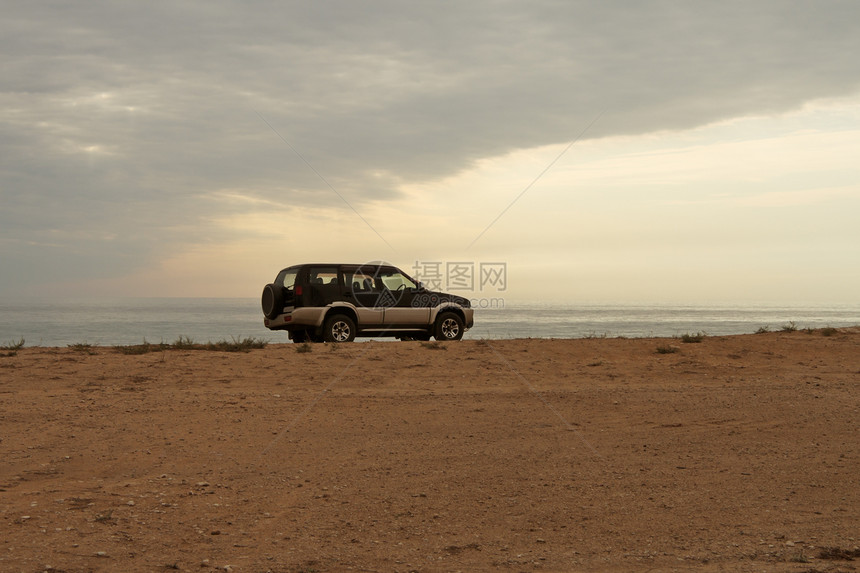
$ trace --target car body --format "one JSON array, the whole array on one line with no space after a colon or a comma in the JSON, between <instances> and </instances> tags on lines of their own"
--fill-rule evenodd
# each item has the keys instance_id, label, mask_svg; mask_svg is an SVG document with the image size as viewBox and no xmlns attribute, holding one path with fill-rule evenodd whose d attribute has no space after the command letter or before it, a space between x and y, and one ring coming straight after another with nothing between
<instances>
[{"instance_id":1,"label":"car body","mask_svg":"<svg viewBox=\"0 0 860 573\"><path fill-rule=\"evenodd\" d=\"M396 267L386 263L340 264L312 263L288 267L279 272L274 281L263 288L262 301L265 326L272 330L285 330L294 342L348 342L359 336L389 336L407 340L429 340L432 335L438 340L458 340L474 323L474 312L468 299L455 295L427 290L423 285Z\"/></svg>"}]
</instances>

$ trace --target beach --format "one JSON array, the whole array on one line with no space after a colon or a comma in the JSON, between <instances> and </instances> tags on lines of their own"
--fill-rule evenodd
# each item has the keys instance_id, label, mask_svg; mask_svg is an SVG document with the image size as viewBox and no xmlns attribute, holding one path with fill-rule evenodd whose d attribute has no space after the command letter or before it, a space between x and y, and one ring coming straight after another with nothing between
<instances>
[{"instance_id":1,"label":"beach","mask_svg":"<svg viewBox=\"0 0 860 573\"><path fill-rule=\"evenodd\" d=\"M697 338L621 338L468 340L452 343L273 344L243 353L174 348L132 355L107 346L33 347L0 350L0 571L246 571L250 572L371 571L854 571L860 556L860 327Z\"/></svg>"}]
</instances>

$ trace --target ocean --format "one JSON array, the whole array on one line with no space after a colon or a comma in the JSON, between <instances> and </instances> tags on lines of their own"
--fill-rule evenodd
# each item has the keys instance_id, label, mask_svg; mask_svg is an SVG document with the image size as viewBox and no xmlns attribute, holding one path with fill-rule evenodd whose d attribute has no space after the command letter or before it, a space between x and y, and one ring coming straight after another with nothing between
<instances>
[{"instance_id":1,"label":"ocean","mask_svg":"<svg viewBox=\"0 0 860 573\"><path fill-rule=\"evenodd\" d=\"M0 346L12 345L24 338L25 346L61 347L81 343L104 346L150 343L173 343L181 337L200 343L252 337L274 343L288 342L286 333L270 331L263 326L259 300L255 298L110 298L106 299L47 302L36 299L0 299ZM668 337L689 334L723 335L752 333L762 328L777 330L793 323L797 329L860 325L860 304L822 305L759 305L579 304L509 303L502 308L477 308L475 326L464 335L468 339L622 337Z\"/></svg>"}]
</instances>

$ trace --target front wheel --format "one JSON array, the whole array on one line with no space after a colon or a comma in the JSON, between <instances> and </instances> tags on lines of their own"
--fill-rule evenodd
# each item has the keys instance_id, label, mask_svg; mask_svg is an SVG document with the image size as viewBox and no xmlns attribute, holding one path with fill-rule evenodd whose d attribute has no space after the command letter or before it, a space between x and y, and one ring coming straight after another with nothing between
<instances>
[{"instance_id":1,"label":"front wheel","mask_svg":"<svg viewBox=\"0 0 860 573\"><path fill-rule=\"evenodd\" d=\"M437 317L434 335L435 339L441 341L452 341L461 339L464 332L464 323L460 316L452 312L443 312Z\"/></svg>"},{"instance_id":2,"label":"front wheel","mask_svg":"<svg viewBox=\"0 0 860 573\"><path fill-rule=\"evenodd\" d=\"M343 342L352 342L356 335L356 326L353 320L348 316L341 314L336 314L326 319L323 335L325 341L338 343Z\"/></svg>"}]
</instances>

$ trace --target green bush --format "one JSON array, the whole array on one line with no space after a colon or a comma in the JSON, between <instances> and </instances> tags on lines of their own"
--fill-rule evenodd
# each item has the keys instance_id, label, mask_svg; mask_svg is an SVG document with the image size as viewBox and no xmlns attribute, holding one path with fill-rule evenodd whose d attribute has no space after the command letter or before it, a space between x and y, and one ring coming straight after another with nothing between
<instances>
[{"instance_id":1,"label":"green bush","mask_svg":"<svg viewBox=\"0 0 860 573\"><path fill-rule=\"evenodd\" d=\"M24 347L25 341L23 337L18 341L16 342L11 342L7 344L0 346L0 350L16 351Z\"/></svg>"},{"instance_id":2,"label":"green bush","mask_svg":"<svg viewBox=\"0 0 860 573\"><path fill-rule=\"evenodd\" d=\"M160 343L155 345L145 341L138 345L116 346L112 347L118 352L127 355L137 355L160 351L173 350L198 350L232 352L245 352L255 349L265 348L267 341L253 337L247 337L243 339L232 338L231 342L223 339L217 342L209 342L205 344L197 344L189 337L181 336L172 344Z\"/></svg>"},{"instance_id":3,"label":"green bush","mask_svg":"<svg viewBox=\"0 0 860 573\"><path fill-rule=\"evenodd\" d=\"M186 336L181 336L173 343L172 348L175 349L195 349L195 344L191 338Z\"/></svg>"},{"instance_id":4,"label":"green bush","mask_svg":"<svg viewBox=\"0 0 860 573\"><path fill-rule=\"evenodd\" d=\"M215 343L209 342L204 349L214 351L237 352L246 352L252 349L262 349L267 345L266 341L252 337L247 337L244 339L238 339L234 338L229 342L223 339Z\"/></svg>"},{"instance_id":5,"label":"green bush","mask_svg":"<svg viewBox=\"0 0 860 573\"><path fill-rule=\"evenodd\" d=\"M88 343L85 342L81 343L69 344L67 347L75 351L84 353L92 355L96 353L94 346Z\"/></svg>"}]
</instances>

